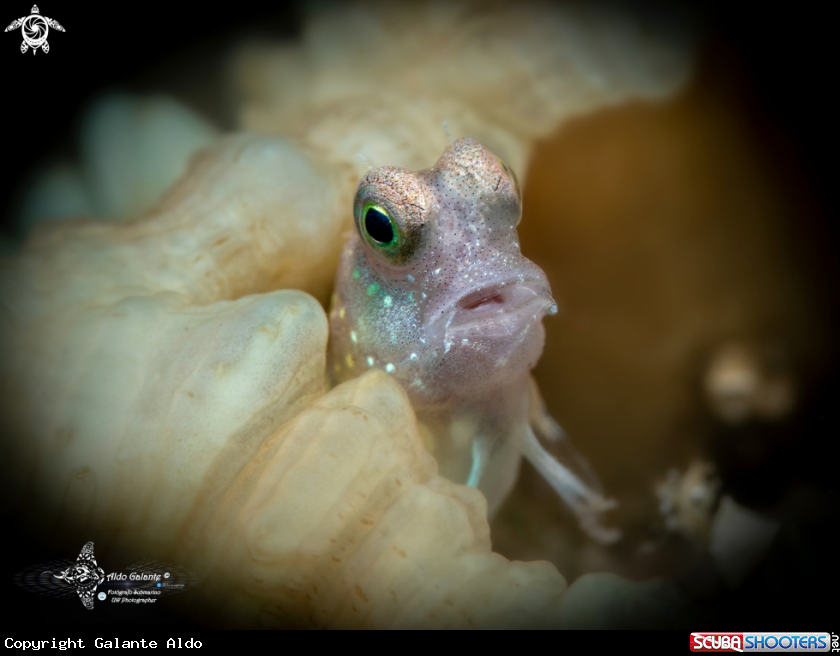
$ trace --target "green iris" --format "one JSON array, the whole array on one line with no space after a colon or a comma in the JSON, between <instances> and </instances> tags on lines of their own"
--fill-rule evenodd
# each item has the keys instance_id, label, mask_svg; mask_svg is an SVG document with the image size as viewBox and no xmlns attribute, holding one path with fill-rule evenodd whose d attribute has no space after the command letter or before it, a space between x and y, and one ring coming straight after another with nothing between
<instances>
[{"instance_id":1,"label":"green iris","mask_svg":"<svg viewBox=\"0 0 840 656\"><path fill-rule=\"evenodd\" d=\"M366 238L374 247L392 250L399 246L401 239L399 226L388 211L382 207L371 203L365 203L362 208L360 224L363 233Z\"/></svg>"}]
</instances>

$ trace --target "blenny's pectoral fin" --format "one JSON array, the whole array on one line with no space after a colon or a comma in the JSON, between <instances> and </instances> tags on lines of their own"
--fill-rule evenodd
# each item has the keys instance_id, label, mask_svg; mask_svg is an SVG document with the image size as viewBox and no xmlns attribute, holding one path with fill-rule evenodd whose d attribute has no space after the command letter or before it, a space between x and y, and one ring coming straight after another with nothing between
<instances>
[{"instance_id":1,"label":"blenny's pectoral fin","mask_svg":"<svg viewBox=\"0 0 840 656\"><path fill-rule=\"evenodd\" d=\"M466 485L472 487L478 487L487 464L488 454L489 449L486 440L477 435L473 440L472 447L472 464L470 473Z\"/></svg>"},{"instance_id":2,"label":"blenny's pectoral fin","mask_svg":"<svg viewBox=\"0 0 840 656\"><path fill-rule=\"evenodd\" d=\"M551 455L562 464L587 487L599 494L603 495L603 488L598 477L586 459L576 449L562 428L547 411L535 379L531 376L529 380L529 400L528 421L536 436L548 444Z\"/></svg>"},{"instance_id":3,"label":"blenny's pectoral fin","mask_svg":"<svg viewBox=\"0 0 840 656\"><path fill-rule=\"evenodd\" d=\"M598 521L598 514L618 506L616 501L604 498L600 492L586 484L568 468L556 460L540 443L530 426L527 426L521 445L522 454L549 483L578 517L582 528L592 537L602 543L609 544L620 539L620 530L602 527Z\"/></svg>"},{"instance_id":4,"label":"blenny's pectoral fin","mask_svg":"<svg viewBox=\"0 0 840 656\"><path fill-rule=\"evenodd\" d=\"M609 544L618 540L622 533L617 529L605 528L599 524L599 514L616 507L617 501L604 498L601 484L588 462L579 454L556 421L547 413L536 383L532 376L530 383L529 423L523 436L521 446L521 453L549 483L578 517L582 528L592 537L602 543ZM552 453L548 451L540 442L537 434L550 444Z\"/></svg>"}]
</instances>

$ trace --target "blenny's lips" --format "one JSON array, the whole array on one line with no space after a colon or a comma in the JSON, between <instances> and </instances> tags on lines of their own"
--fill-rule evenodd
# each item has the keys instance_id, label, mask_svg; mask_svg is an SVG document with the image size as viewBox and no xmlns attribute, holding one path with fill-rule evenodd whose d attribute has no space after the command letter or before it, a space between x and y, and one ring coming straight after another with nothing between
<instances>
[{"instance_id":1,"label":"blenny's lips","mask_svg":"<svg viewBox=\"0 0 840 656\"><path fill-rule=\"evenodd\" d=\"M470 291L440 316L438 320L445 323L444 331L446 343L471 337L502 338L514 336L529 325L538 321L547 314L557 313L557 307L551 296L546 280L534 279L515 279L502 281Z\"/></svg>"}]
</instances>

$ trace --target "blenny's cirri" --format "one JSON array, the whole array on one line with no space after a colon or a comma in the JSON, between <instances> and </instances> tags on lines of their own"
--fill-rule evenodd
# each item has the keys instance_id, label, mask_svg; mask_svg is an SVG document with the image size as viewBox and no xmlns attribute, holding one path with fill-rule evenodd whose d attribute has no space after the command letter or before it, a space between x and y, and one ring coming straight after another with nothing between
<instances>
[{"instance_id":1,"label":"blenny's cirri","mask_svg":"<svg viewBox=\"0 0 840 656\"><path fill-rule=\"evenodd\" d=\"M450 144L433 167L417 172L395 167L376 168L364 175L355 197L355 227L344 247L337 275L330 317L329 373L334 384L357 376L371 368L382 368L401 383L414 407L428 447L437 460L443 477L477 487L486 495L491 516L514 485L522 454L532 463L577 514L584 529L603 542L617 539L617 531L599 526L596 515L614 504L602 497L597 479L568 443L558 425L547 415L529 371L538 362L544 343L543 316L557 312L544 271L521 255L516 227L521 217L521 193L512 169L475 140L464 137ZM540 443L534 431L565 452L564 464L560 464Z\"/></svg>"}]
</instances>

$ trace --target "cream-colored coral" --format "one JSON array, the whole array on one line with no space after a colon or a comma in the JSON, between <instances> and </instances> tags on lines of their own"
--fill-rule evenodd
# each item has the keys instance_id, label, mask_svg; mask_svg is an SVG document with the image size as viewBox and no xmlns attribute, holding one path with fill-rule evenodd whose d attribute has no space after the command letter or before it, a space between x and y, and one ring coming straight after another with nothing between
<instances>
[{"instance_id":1,"label":"cream-colored coral","mask_svg":"<svg viewBox=\"0 0 840 656\"><path fill-rule=\"evenodd\" d=\"M213 595L224 601L224 612L243 622L272 626L305 625L316 627L437 627L549 625L557 620L556 605L567 584L549 563L512 563L491 552L485 500L479 492L436 477L437 464L422 446L413 412L402 389L385 373L374 371L333 390L268 439L219 499L207 505L207 516L196 539L213 546L203 571L211 572L212 581L227 580ZM230 568L248 575L232 581L222 575Z\"/></svg>"},{"instance_id":2,"label":"cream-colored coral","mask_svg":"<svg viewBox=\"0 0 840 656\"><path fill-rule=\"evenodd\" d=\"M434 3L416 6L344 8L313 21L302 43L248 51L237 66L247 93L243 106L243 127L279 135L241 133L225 137L195 158L189 171L150 212L123 225L72 221L40 229L17 257L5 261L0 279L0 409L4 431L1 459L9 464L7 505L27 508L47 530L183 562L203 574L202 609L234 626L395 627L544 626L591 625L602 611L618 625L660 618L650 604L674 596L657 584L616 583L611 577L586 577L570 588L549 563L512 563L493 553L482 495L438 477L404 393L387 375L374 373L323 393L327 322L320 303L328 294L363 154L373 163L425 168L435 160L447 140L440 121L447 120L454 134L474 135L523 170L531 142L574 113L632 97L660 97L676 88L686 70L684 53L663 46L636 24L580 7L566 10ZM588 616L568 600L586 597Z\"/></svg>"},{"instance_id":3,"label":"cream-colored coral","mask_svg":"<svg viewBox=\"0 0 840 656\"><path fill-rule=\"evenodd\" d=\"M524 175L531 141L552 134L560 121L594 109L632 99L660 99L669 95L688 77L686 34L627 14L585 4L466 2L371 3L346 6L323 14L309 24L300 42L292 45L253 45L242 50L232 66L242 95L240 119L244 128L267 132L299 135L304 143L330 159L356 164L357 178L366 169L357 156L361 152L373 166L400 166L419 171L435 162L448 142L442 123L446 121L453 137L472 136Z\"/></svg>"}]
</instances>

